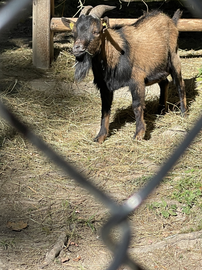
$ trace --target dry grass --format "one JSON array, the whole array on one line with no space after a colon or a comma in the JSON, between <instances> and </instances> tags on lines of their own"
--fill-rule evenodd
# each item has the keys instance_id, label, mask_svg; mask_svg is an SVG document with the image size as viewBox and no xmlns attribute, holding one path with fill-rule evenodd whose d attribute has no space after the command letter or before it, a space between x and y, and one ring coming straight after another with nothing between
<instances>
[{"instance_id":1,"label":"dry grass","mask_svg":"<svg viewBox=\"0 0 202 270\"><path fill-rule=\"evenodd\" d=\"M191 128L197 117L201 114L202 104L201 85L195 86L195 78L201 65L201 58L182 59L183 74L185 74L189 105L189 112L187 118L182 118L178 106L178 98L174 91L170 90L169 102L175 106L169 105L170 110L165 116L156 115L157 99L147 101L145 117L148 129L146 139L142 141L136 141L132 139L135 129L135 120L130 107L131 101L123 96L116 96L113 104L110 128L110 137L101 145L94 143L93 139L98 131L100 122L100 97L91 82L92 75L84 82L77 86L73 84L73 71L72 66L74 61L68 50L62 51L50 71L46 73L40 73L30 66L31 60L31 49L24 49L13 51L7 51L2 54L2 60L3 72L7 75L0 81L3 86L0 97L13 111L50 145L79 168L84 173L100 188L121 203L131 194L142 186L160 167ZM20 135L1 120L0 125L1 160L0 164L1 186L0 193L3 199L9 201L9 214L4 213L2 231L6 231L6 221L13 219L27 219L30 225L29 232L32 236L34 232L38 234L34 245L37 251L36 243L46 235L51 243L59 231L63 228L68 228L73 226L74 230L70 232L72 239L80 239L81 243L85 243L84 238L88 237L94 242L95 235L90 236L93 228L98 228L106 216L106 211L101 204L95 202L92 196L88 196L70 179L57 169ZM189 187L194 191L196 187L201 188L198 184L201 180L201 149L201 134L167 177L138 211L130 217L136 233L133 246L138 242L144 245L150 241L155 242L164 237L177 233L201 229L201 209L202 201L200 193L194 202L190 214L183 213L182 208L185 203L178 200L180 195L173 197L174 191L179 189L178 183L184 179L191 178L196 185ZM161 212L171 204L177 204L177 216L170 216L166 219ZM151 203L166 201L168 206L151 209ZM42 247L42 255L34 253L34 265L38 263L45 253ZM102 245L92 242L92 248L97 256L97 250L102 249ZM23 245L23 241L17 237L17 246ZM30 248L24 258L29 256ZM149 259L144 258L146 265ZM3 211L3 203L0 210ZM46 248L50 245L46 242ZM160 267L154 269L162 269L159 262Z\"/></svg>"}]
</instances>

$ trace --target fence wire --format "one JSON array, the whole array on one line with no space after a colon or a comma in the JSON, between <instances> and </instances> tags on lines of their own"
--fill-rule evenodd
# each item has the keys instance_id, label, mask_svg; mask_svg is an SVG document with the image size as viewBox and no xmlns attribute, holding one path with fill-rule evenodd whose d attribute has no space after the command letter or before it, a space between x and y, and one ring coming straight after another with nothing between
<instances>
[{"instance_id":1,"label":"fence wire","mask_svg":"<svg viewBox=\"0 0 202 270\"><path fill-rule=\"evenodd\" d=\"M130 196L128 200L123 205L119 205L102 191L95 186L72 166L69 162L59 155L39 137L24 124L18 120L16 116L0 101L0 116L6 120L11 125L24 135L28 140L47 156L50 160L56 164L67 174L89 191L110 209L111 216L102 229L102 239L108 247L114 254L114 258L111 264L108 268L108 270L116 270L123 264L128 265L131 269L138 270L143 269L128 256L127 251L130 243L131 235L130 227L128 221L128 215L141 205L141 204L172 168L193 141L202 128L202 117L200 117L193 128L159 171L145 186L136 193ZM32 3L32 0L12 0L0 10L0 36L3 29L10 27L13 20L18 14L22 15L23 9ZM185 5L197 16L202 18L202 2L199 0L192 0L190 1L184 0ZM110 236L113 229L118 226L122 233L122 237L119 243L115 243Z\"/></svg>"}]
</instances>

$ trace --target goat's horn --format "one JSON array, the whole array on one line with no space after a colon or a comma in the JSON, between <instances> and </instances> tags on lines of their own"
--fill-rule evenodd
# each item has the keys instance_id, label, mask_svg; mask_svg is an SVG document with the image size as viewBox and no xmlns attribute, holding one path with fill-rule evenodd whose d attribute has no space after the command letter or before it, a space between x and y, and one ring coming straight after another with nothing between
<instances>
[{"instance_id":1,"label":"goat's horn","mask_svg":"<svg viewBox=\"0 0 202 270\"><path fill-rule=\"evenodd\" d=\"M116 8L116 6L100 5L99 5L95 7L90 11L89 15L91 15L96 17L101 18L104 13L115 8Z\"/></svg>"},{"instance_id":2,"label":"goat's horn","mask_svg":"<svg viewBox=\"0 0 202 270\"><path fill-rule=\"evenodd\" d=\"M93 7L89 5L90 6L84 6L84 7L80 13L80 15L78 16L84 15L88 15L88 14L93 8Z\"/></svg>"}]
</instances>

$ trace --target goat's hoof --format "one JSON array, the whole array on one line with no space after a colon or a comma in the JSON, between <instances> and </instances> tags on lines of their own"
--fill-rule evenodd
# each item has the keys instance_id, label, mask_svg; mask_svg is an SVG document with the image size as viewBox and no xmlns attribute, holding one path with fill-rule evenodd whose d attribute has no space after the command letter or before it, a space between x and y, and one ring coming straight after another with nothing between
<instances>
[{"instance_id":1,"label":"goat's hoof","mask_svg":"<svg viewBox=\"0 0 202 270\"><path fill-rule=\"evenodd\" d=\"M108 135L100 135L102 136L97 136L94 138L94 142L97 142L101 144L102 143L103 143L107 136Z\"/></svg>"},{"instance_id":2,"label":"goat's hoof","mask_svg":"<svg viewBox=\"0 0 202 270\"><path fill-rule=\"evenodd\" d=\"M144 138L145 134L145 130L140 130L138 133L136 132L133 138L140 141L141 140Z\"/></svg>"},{"instance_id":3,"label":"goat's hoof","mask_svg":"<svg viewBox=\"0 0 202 270\"><path fill-rule=\"evenodd\" d=\"M186 118L188 114L187 115L187 110L183 111L181 111L181 116L185 118Z\"/></svg>"}]
</instances>

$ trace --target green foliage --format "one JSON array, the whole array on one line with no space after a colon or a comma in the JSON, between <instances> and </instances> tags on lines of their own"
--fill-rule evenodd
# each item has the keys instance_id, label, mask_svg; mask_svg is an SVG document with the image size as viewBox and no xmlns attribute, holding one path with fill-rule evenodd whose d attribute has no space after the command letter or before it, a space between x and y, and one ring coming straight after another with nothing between
<instances>
[{"instance_id":1,"label":"green foliage","mask_svg":"<svg viewBox=\"0 0 202 270\"><path fill-rule=\"evenodd\" d=\"M202 197L202 187L201 178L199 177L197 177L185 175L185 177L178 182L175 187L175 191L173 193L172 198L177 200L179 203L183 204L182 208L182 212L186 214L190 214L191 210L194 205L198 205L200 204L200 200ZM194 171L193 170L189 171L191 170L185 172L189 174L192 173L192 175Z\"/></svg>"},{"instance_id":2,"label":"green foliage","mask_svg":"<svg viewBox=\"0 0 202 270\"><path fill-rule=\"evenodd\" d=\"M1 240L0 243L0 247L1 247L6 250L10 247L11 247L11 248L15 246L15 242L13 238L12 240Z\"/></svg>"},{"instance_id":3,"label":"green foliage","mask_svg":"<svg viewBox=\"0 0 202 270\"><path fill-rule=\"evenodd\" d=\"M66 215L68 216L67 220L67 224L74 227L75 228L80 225L85 226L86 226L91 229L92 232L95 232L96 230L95 226L94 225L95 219L95 215L93 215L88 218L82 218L79 214L79 209L78 211L76 207L73 211L71 208L71 205L68 200L63 200L62 203L63 211L65 211L66 210L68 214Z\"/></svg>"},{"instance_id":4,"label":"green foliage","mask_svg":"<svg viewBox=\"0 0 202 270\"><path fill-rule=\"evenodd\" d=\"M202 219L201 219L198 224L198 228L197 228L199 231L202 230Z\"/></svg>"},{"instance_id":5,"label":"green foliage","mask_svg":"<svg viewBox=\"0 0 202 270\"><path fill-rule=\"evenodd\" d=\"M202 77L202 65L200 69L199 67L199 70L198 77Z\"/></svg>"},{"instance_id":6,"label":"green foliage","mask_svg":"<svg viewBox=\"0 0 202 270\"><path fill-rule=\"evenodd\" d=\"M198 74L197 79L196 77L197 82L202 82L202 65L201 68L199 68L198 72L199 70Z\"/></svg>"},{"instance_id":7,"label":"green foliage","mask_svg":"<svg viewBox=\"0 0 202 270\"><path fill-rule=\"evenodd\" d=\"M175 216L177 215L176 210L177 210L177 206L174 204L169 205L166 201L162 200L162 202L154 202L149 205L149 209L152 210L153 210L158 214L156 215L160 215L164 217L165 218L169 218L171 216Z\"/></svg>"},{"instance_id":8,"label":"green foliage","mask_svg":"<svg viewBox=\"0 0 202 270\"><path fill-rule=\"evenodd\" d=\"M94 215L92 216L88 219L85 221L85 224L90 228L92 232L95 232L96 230L95 225L94 227L95 217L94 219L95 215Z\"/></svg>"}]
</instances>

